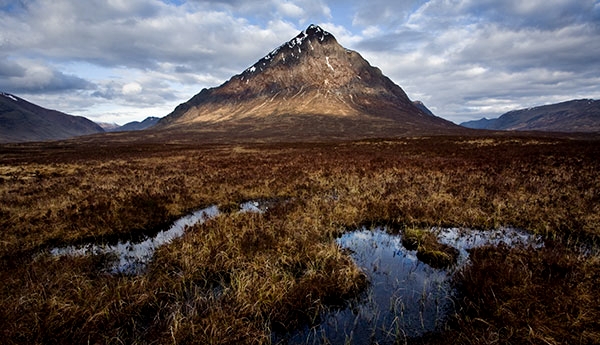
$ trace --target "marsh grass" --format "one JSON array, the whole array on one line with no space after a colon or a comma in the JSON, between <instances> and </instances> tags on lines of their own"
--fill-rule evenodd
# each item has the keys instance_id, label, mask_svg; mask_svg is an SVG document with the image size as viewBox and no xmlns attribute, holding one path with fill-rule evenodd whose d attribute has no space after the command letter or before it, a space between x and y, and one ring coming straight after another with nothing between
<instances>
[{"instance_id":1,"label":"marsh grass","mask_svg":"<svg viewBox=\"0 0 600 345\"><path fill-rule=\"evenodd\" d=\"M443 339L452 339L452 344L491 344L496 343L515 344L597 344L600 340L598 293L594 287L600 283L600 262L597 257L585 257L573 255L572 251L560 245L547 247L535 251L511 248L505 246L477 248L471 254L472 264L461 271L454 279L461 297L458 301L460 311L451 322L452 331L448 332Z\"/></svg>"},{"instance_id":2,"label":"marsh grass","mask_svg":"<svg viewBox=\"0 0 600 345\"><path fill-rule=\"evenodd\" d=\"M403 231L402 238L402 245L409 250L416 250L418 259L434 268L446 268L456 263L459 255L459 253L457 249L445 244L440 243L432 231L408 228Z\"/></svg>"},{"instance_id":3,"label":"marsh grass","mask_svg":"<svg viewBox=\"0 0 600 345\"><path fill-rule=\"evenodd\" d=\"M75 141L43 146L37 144L0 146L0 327L4 343L58 344L65 343L212 343L269 344L271 330L289 330L304 324L318 322L318 313L358 294L365 285L364 276L334 241L346 229L365 224L399 224L408 229L437 226L489 229L509 225L540 234L557 245L530 251L508 248L475 250L471 264L457 278L459 314L447 321L444 333L410 342L438 342L471 343L595 343L599 339L598 314L598 257L592 249L582 256L581 246L594 248L600 237L600 148L599 141L517 137L473 138L432 137L333 143L220 145L106 142L101 145ZM187 231L183 237L157 250L146 274L137 276L106 275L101 269L108 256L54 258L43 253L51 247L80 243L125 240L156 232L184 214L207 205L218 204L231 211L242 201L272 198L290 201L276 205L263 214L227 213Z\"/></svg>"}]
</instances>

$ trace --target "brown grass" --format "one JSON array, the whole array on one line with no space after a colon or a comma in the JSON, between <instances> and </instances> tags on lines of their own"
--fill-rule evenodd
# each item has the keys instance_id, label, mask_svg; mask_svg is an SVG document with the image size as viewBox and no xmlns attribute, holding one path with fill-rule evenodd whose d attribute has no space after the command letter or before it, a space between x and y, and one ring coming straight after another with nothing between
<instances>
[{"instance_id":1,"label":"brown grass","mask_svg":"<svg viewBox=\"0 0 600 345\"><path fill-rule=\"evenodd\" d=\"M600 315L597 287L600 282L600 262L597 256L591 257L575 256L573 252L559 245L535 251L502 247L496 248L491 247L475 249L471 254L472 264L463 270L455 279L461 298L457 301L460 309L449 325L450 329L441 339L446 343L465 344L597 344L600 340L600 328L598 322Z\"/></svg>"},{"instance_id":2,"label":"brown grass","mask_svg":"<svg viewBox=\"0 0 600 345\"><path fill-rule=\"evenodd\" d=\"M319 144L277 144L219 145L109 142L101 145L78 142L0 146L0 309L0 329L5 343L269 343L271 329L292 329L302 322L314 322L320 311L358 293L365 282L347 255L334 244L335 235L363 223L395 223L408 228L426 226L459 226L489 229L505 224L520 227L552 239L558 245L527 253L518 249L482 249L473 254L473 264L458 276L460 314L449 322L443 340L455 339L455 343L594 343L600 331L598 324L598 257L577 255L580 245L594 246L600 235L600 146L598 141L519 137L475 138L430 137ZM259 198L289 200L263 214L225 214L187 232L185 236L160 249L144 276L110 276L101 272L104 257L57 258L35 254L57 245L134 238L154 232L188 211L211 204L228 205Z\"/></svg>"},{"instance_id":3,"label":"brown grass","mask_svg":"<svg viewBox=\"0 0 600 345\"><path fill-rule=\"evenodd\" d=\"M437 268L446 268L456 263L459 254L458 250L448 245L443 244L438 241L436 236L431 231L408 228L403 231L402 236L402 243L405 248L409 250L416 250L418 259L432 267Z\"/></svg>"}]
</instances>

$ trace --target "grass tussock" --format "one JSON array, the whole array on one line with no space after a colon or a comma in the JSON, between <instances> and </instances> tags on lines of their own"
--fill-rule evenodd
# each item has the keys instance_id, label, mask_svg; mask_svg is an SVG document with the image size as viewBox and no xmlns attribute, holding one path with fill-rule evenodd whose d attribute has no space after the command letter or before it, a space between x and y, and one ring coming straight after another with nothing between
<instances>
[{"instance_id":1,"label":"grass tussock","mask_svg":"<svg viewBox=\"0 0 600 345\"><path fill-rule=\"evenodd\" d=\"M0 146L0 312L0 331L6 344L117 343L145 344L184 343L230 343L269 344L271 331L318 321L320 311L357 294L365 283L363 275L333 241L343 230L367 223L402 224L408 229L430 226L451 226L489 229L506 224L541 234L558 245L534 251L505 248L474 250L471 265L457 277L459 314L449 322L441 338L454 343L595 343L598 338L598 255L579 256L581 247L595 248L600 237L600 142L545 138L456 138L434 137L319 144L285 144L221 145L114 143L99 145L64 143L42 147L36 144ZM41 252L58 245L136 238L153 233L189 211L211 204L224 205L225 214L187 231L183 237L157 251L147 273L139 276L112 276L101 272L106 256L54 258ZM260 199L287 200L271 206L265 214L239 214L234 212L239 202ZM422 235L416 242L431 262L443 262L447 253Z\"/></svg>"},{"instance_id":2,"label":"grass tussock","mask_svg":"<svg viewBox=\"0 0 600 345\"><path fill-rule=\"evenodd\" d=\"M459 254L458 250L450 246L440 243L435 235L431 231L414 229L408 228L403 231L402 236L402 245L409 250L416 250L418 259L434 268L446 268L456 263Z\"/></svg>"},{"instance_id":3,"label":"grass tussock","mask_svg":"<svg viewBox=\"0 0 600 345\"><path fill-rule=\"evenodd\" d=\"M600 338L600 329L598 325L600 310L596 288L600 282L600 261L597 257L591 258L578 256L561 246L552 246L535 251L520 249L486 247L473 250L471 254L472 264L464 269L455 279L461 298L457 300L460 310L452 321L453 330L445 334L444 341L453 339L446 343L461 344L597 344Z\"/></svg>"}]
</instances>

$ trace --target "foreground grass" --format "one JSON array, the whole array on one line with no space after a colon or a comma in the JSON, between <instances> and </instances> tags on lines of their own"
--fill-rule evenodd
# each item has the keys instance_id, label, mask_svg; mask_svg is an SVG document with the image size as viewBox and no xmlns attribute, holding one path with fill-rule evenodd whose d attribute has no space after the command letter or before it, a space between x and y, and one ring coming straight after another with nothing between
<instances>
[{"instance_id":1,"label":"foreground grass","mask_svg":"<svg viewBox=\"0 0 600 345\"><path fill-rule=\"evenodd\" d=\"M383 141L379 140L328 144L249 145L245 146L158 145L53 146L6 146L0 148L0 280L0 329L7 343L270 343L270 332L275 329L292 329L302 322L314 322L322 309L358 293L364 285L364 277L332 241L340 232L360 224L386 222L418 227L435 225L489 228L508 224L541 234L554 244L544 250L526 252L505 248L487 248L474 252L471 265L457 276L459 314L449 319L444 333L418 341L468 343L595 343L599 335L598 255L579 255L581 245L594 247L600 235L600 142L526 138L450 138L436 137ZM188 231L185 236L160 249L145 276L109 276L100 270L107 257L61 258L35 254L57 245L135 238L156 231L188 211L212 204L227 205L258 198L286 200L265 214L226 214Z\"/></svg>"}]
</instances>

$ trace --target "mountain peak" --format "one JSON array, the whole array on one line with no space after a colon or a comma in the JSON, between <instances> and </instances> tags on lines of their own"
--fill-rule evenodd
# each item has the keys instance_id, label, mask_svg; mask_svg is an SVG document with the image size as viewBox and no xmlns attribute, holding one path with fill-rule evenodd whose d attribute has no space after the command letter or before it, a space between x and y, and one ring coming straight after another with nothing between
<instances>
[{"instance_id":1,"label":"mountain peak","mask_svg":"<svg viewBox=\"0 0 600 345\"><path fill-rule=\"evenodd\" d=\"M319 26L317 25L311 24L308 28L301 32L295 39L299 39L303 40L308 38L309 39L316 39L322 42L328 37L334 37L330 33L324 30Z\"/></svg>"},{"instance_id":2,"label":"mountain peak","mask_svg":"<svg viewBox=\"0 0 600 345\"><path fill-rule=\"evenodd\" d=\"M43 108L15 95L4 92L0 92L0 143L13 142L43 141L50 140L66 139L71 137L105 132L102 128L90 120L83 117L69 115L55 110Z\"/></svg>"},{"instance_id":3,"label":"mountain peak","mask_svg":"<svg viewBox=\"0 0 600 345\"><path fill-rule=\"evenodd\" d=\"M269 66L275 65L279 63L288 64L292 63L294 60L298 60L308 52L315 52L315 49L321 45L326 45L330 43L335 43L335 46L341 48L335 39L334 36L317 25L312 24L292 39L272 51L253 65L246 69L243 74L248 75L258 71L262 72Z\"/></svg>"}]
</instances>

